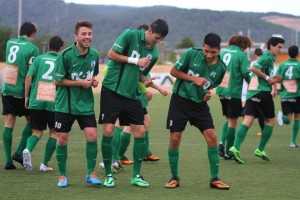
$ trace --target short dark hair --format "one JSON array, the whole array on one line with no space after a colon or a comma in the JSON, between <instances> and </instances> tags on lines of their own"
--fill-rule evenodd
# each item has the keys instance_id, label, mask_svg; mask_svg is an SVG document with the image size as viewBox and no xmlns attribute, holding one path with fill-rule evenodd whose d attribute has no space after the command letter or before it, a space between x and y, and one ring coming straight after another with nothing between
<instances>
[{"instance_id":1,"label":"short dark hair","mask_svg":"<svg viewBox=\"0 0 300 200\"><path fill-rule=\"evenodd\" d=\"M79 34L78 33L78 31L80 27L84 27L93 28L93 25L90 21L86 20L81 20L77 22L75 26L75 35Z\"/></svg>"},{"instance_id":2,"label":"short dark hair","mask_svg":"<svg viewBox=\"0 0 300 200\"><path fill-rule=\"evenodd\" d=\"M167 36L169 29L168 25L166 21L163 19L159 18L155 20L151 23L150 27L153 33L157 33L161 35L163 37Z\"/></svg>"},{"instance_id":3,"label":"short dark hair","mask_svg":"<svg viewBox=\"0 0 300 200\"><path fill-rule=\"evenodd\" d=\"M64 46L64 41L58 36L54 36L50 39L49 44L49 50L52 51L58 52L61 48L62 47Z\"/></svg>"},{"instance_id":4,"label":"short dark hair","mask_svg":"<svg viewBox=\"0 0 300 200\"><path fill-rule=\"evenodd\" d=\"M291 58L296 58L298 56L299 52L299 50L297 46L293 45L294 46L290 46L288 49L288 53Z\"/></svg>"},{"instance_id":5,"label":"short dark hair","mask_svg":"<svg viewBox=\"0 0 300 200\"><path fill-rule=\"evenodd\" d=\"M141 30L142 29L148 30L149 28L150 27L146 24L142 24L138 26L137 29Z\"/></svg>"},{"instance_id":6,"label":"short dark hair","mask_svg":"<svg viewBox=\"0 0 300 200\"><path fill-rule=\"evenodd\" d=\"M257 56L261 56L263 53L263 52L261 48L257 48L254 50L254 54Z\"/></svg>"},{"instance_id":7,"label":"short dark hair","mask_svg":"<svg viewBox=\"0 0 300 200\"><path fill-rule=\"evenodd\" d=\"M19 33L20 36L28 36L28 37L34 33L38 32L37 31L37 28L35 24L31 22L25 22L21 25Z\"/></svg>"},{"instance_id":8,"label":"short dark hair","mask_svg":"<svg viewBox=\"0 0 300 200\"><path fill-rule=\"evenodd\" d=\"M215 33L209 33L205 36L203 46L204 44L208 45L213 48L220 48L221 46L221 39L219 35Z\"/></svg>"},{"instance_id":9,"label":"short dark hair","mask_svg":"<svg viewBox=\"0 0 300 200\"><path fill-rule=\"evenodd\" d=\"M267 49L270 50L270 47L271 45L274 46L278 45L280 43L284 44L285 42L286 41L282 38L278 37L272 37L268 40L267 45Z\"/></svg>"}]
</instances>

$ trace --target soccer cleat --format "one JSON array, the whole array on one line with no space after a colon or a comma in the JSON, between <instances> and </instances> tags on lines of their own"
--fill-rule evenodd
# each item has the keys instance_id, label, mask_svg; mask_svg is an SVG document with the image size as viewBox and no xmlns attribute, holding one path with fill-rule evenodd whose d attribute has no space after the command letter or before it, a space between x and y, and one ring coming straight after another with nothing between
<instances>
[{"instance_id":1,"label":"soccer cleat","mask_svg":"<svg viewBox=\"0 0 300 200\"><path fill-rule=\"evenodd\" d=\"M297 148L299 146L297 144L293 143L291 143L290 146L292 148Z\"/></svg>"},{"instance_id":2,"label":"soccer cleat","mask_svg":"<svg viewBox=\"0 0 300 200\"><path fill-rule=\"evenodd\" d=\"M224 157L225 153L224 146L222 142L220 142L218 146L219 152L219 156Z\"/></svg>"},{"instance_id":3,"label":"soccer cleat","mask_svg":"<svg viewBox=\"0 0 300 200\"><path fill-rule=\"evenodd\" d=\"M179 187L179 179L180 181L179 177L174 176L174 177L171 178L169 182L165 184L165 188L174 188Z\"/></svg>"},{"instance_id":4,"label":"soccer cleat","mask_svg":"<svg viewBox=\"0 0 300 200\"><path fill-rule=\"evenodd\" d=\"M45 164L41 163L40 168L40 172L52 172L53 170L53 168L52 168L47 165L43 165Z\"/></svg>"},{"instance_id":5,"label":"soccer cleat","mask_svg":"<svg viewBox=\"0 0 300 200\"><path fill-rule=\"evenodd\" d=\"M123 156L120 160L121 164L125 165L129 165L133 164L133 161L128 159L126 156Z\"/></svg>"},{"instance_id":6,"label":"soccer cleat","mask_svg":"<svg viewBox=\"0 0 300 200\"><path fill-rule=\"evenodd\" d=\"M23 165L26 171L32 171L31 155L28 149L24 149L23 154Z\"/></svg>"},{"instance_id":7,"label":"soccer cleat","mask_svg":"<svg viewBox=\"0 0 300 200\"><path fill-rule=\"evenodd\" d=\"M22 155L20 155L16 153L14 153L12 157L13 160L19 163L23 166L23 159Z\"/></svg>"},{"instance_id":8,"label":"soccer cleat","mask_svg":"<svg viewBox=\"0 0 300 200\"><path fill-rule=\"evenodd\" d=\"M112 174L108 174L105 178L104 185L106 187L111 188L115 187L115 179Z\"/></svg>"},{"instance_id":9,"label":"soccer cleat","mask_svg":"<svg viewBox=\"0 0 300 200\"><path fill-rule=\"evenodd\" d=\"M59 187L67 187L68 185L68 178L65 176L60 176L59 179L59 181L57 185Z\"/></svg>"},{"instance_id":10,"label":"soccer cleat","mask_svg":"<svg viewBox=\"0 0 300 200\"><path fill-rule=\"evenodd\" d=\"M144 180L142 176L138 175L135 176L137 177L131 178L131 185L134 185L140 187L145 188L149 187L149 183L148 183Z\"/></svg>"},{"instance_id":11,"label":"soccer cleat","mask_svg":"<svg viewBox=\"0 0 300 200\"><path fill-rule=\"evenodd\" d=\"M119 171L120 170L124 169L123 168L123 167L120 161L113 160L112 166L114 166L112 167Z\"/></svg>"},{"instance_id":12,"label":"soccer cleat","mask_svg":"<svg viewBox=\"0 0 300 200\"><path fill-rule=\"evenodd\" d=\"M231 157L232 155L234 159L237 163L241 164L244 164L244 162L241 157L238 150L237 150L234 146L230 148L229 150L229 154Z\"/></svg>"},{"instance_id":13,"label":"soccer cleat","mask_svg":"<svg viewBox=\"0 0 300 200\"><path fill-rule=\"evenodd\" d=\"M12 163L6 163L5 166L5 170L11 170L16 169L16 166Z\"/></svg>"},{"instance_id":14,"label":"soccer cleat","mask_svg":"<svg viewBox=\"0 0 300 200\"><path fill-rule=\"evenodd\" d=\"M284 125L283 124L283 115L282 111L279 111L277 117L277 124L280 126Z\"/></svg>"},{"instance_id":15,"label":"soccer cleat","mask_svg":"<svg viewBox=\"0 0 300 200\"><path fill-rule=\"evenodd\" d=\"M105 169L104 162L102 160L99 164L100 168Z\"/></svg>"},{"instance_id":16,"label":"soccer cleat","mask_svg":"<svg viewBox=\"0 0 300 200\"><path fill-rule=\"evenodd\" d=\"M256 149L254 153L255 153L255 156L259 157L264 160L266 161L270 161L270 160L266 154L265 151L261 151L258 149Z\"/></svg>"},{"instance_id":17,"label":"soccer cleat","mask_svg":"<svg viewBox=\"0 0 300 200\"><path fill-rule=\"evenodd\" d=\"M229 190L230 187L228 187L230 186L224 183L217 177L215 178L211 180L210 179L210 184L209 184L211 188L214 188L222 190Z\"/></svg>"},{"instance_id":18,"label":"soccer cleat","mask_svg":"<svg viewBox=\"0 0 300 200\"><path fill-rule=\"evenodd\" d=\"M86 183L93 185L101 185L101 182L98 177L97 177L95 172L90 173L92 174L86 176Z\"/></svg>"},{"instance_id":19,"label":"soccer cleat","mask_svg":"<svg viewBox=\"0 0 300 200\"><path fill-rule=\"evenodd\" d=\"M144 156L143 161L159 161L160 159L160 158L152 154L151 154L147 156Z\"/></svg>"},{"instance_id":20,"label":"soccer cleat","mask_svg":"<svg viewBox=\"0 0 300 200\"><path fill-rule=\"evenodd\" d=\"M225 152L224 156L224 160L232 160L233 158L233 156L229 154L226 154Z\"/></svg>"}]
</instances>

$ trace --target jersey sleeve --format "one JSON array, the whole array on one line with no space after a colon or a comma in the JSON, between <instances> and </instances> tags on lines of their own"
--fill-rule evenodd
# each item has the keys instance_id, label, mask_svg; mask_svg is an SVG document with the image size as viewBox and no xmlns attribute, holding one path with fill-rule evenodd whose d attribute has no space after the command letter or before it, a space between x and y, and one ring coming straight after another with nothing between
<instances>
[{"instance_id":1,"label":"jersey sleeve","mask_svg":"<svg viewBox=\"0 0 300 200\"><path fill-rule=\"evenodd\" d=\"M128 29L124 31L118 38L115 42L112 47L112 49L119 53L122 53L127 45L130 41L132 36L132 30Z\"/></svg>"}]
</instances>

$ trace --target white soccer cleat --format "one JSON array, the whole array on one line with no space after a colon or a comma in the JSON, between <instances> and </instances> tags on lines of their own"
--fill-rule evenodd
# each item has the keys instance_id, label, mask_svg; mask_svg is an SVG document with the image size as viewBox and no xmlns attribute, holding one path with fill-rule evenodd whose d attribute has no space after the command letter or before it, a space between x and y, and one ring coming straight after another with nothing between
<instances>
[{"instance_id":1,"label":"white soccer cleat","mask_svg":"<svg viewBox=\"0 0 300 200\"><path fill-rule=\"evenodd\" d=\"M283 115L282 111L279 111L277 117L277 124L280 126L284 125L283 124Z\"/></svg>"},{"instance_id":2,"label":"white soccer cleat","mask_svg":"<svg viewBox=\"0 0 300 200\"><path fill-rule=\"evenodd\" d=\"M100 168L105 169L104 162L102 160L99 164Z\"/></svg>"},{"instance_id":3,"label":"white soccer cleat","mask_svg":"<svg viewBox=\"0 0 300 200\"><path fill-rule=\"evenodd\" d=\"M25 169L25 170L29 171L33 171L32 170L31 155L28 149L24 149L23 154L23 165Z\"/></svg>"},{"instance_id":4,"label":"white soccer cleat","mask_svg":"<svg viewBox=\"0 0 300 200\"><path fill-rule=\"evenodd\" d=\"M40 168L40 172L49 172L53 171L53 168L49 167L50 166L45 165L42 163L41 162Z\"/></svg>"}]
</instances>

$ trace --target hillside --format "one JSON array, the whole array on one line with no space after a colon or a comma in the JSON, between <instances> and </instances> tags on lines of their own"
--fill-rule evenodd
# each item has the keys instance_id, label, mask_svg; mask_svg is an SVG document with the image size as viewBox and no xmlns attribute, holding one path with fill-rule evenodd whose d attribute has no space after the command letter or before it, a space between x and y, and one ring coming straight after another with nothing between
<instances>
[{"instance_id":1,"label":"hillside","mask_svg":"<svg viewBox=\"0 0 300 200\"><path fill-rule=\"evenodd\" d=\"M168 49L174 48L179 41L186 36L190 37L198 46L202 45L202 41L205 34L209 32L215 32L221 35L223 43L232 35L240 33L247 34L256 42L265 42L273 34L280 34L284 36L287 45L293 44L297 41L291 26L286 22L289 20L300 20L300 16L295 16L278 13L231 12L228 11L224 12L210 10L196 9L184 9L167 6L158 6L138 8L134 7L94 5L67 4L60 0L27 0L23 2L23 21L34 21L38 26L38 34L59 35L69 41L73 40L74 25L78 19L86 19L91 20L94 24L94 39L93 46L99 50L107 51L111 46L119 34L126 28L134 28L141 24L149 24L155 19L159 17L166 19L170 27L170 32L165 40L165 44ZM17 29L18 11L18 0L0 0L0 23ZM291 25L300 24L298 22L291 22Z\"/></svg>"}]
</instances>

